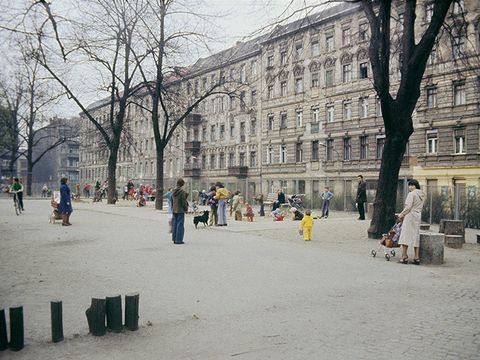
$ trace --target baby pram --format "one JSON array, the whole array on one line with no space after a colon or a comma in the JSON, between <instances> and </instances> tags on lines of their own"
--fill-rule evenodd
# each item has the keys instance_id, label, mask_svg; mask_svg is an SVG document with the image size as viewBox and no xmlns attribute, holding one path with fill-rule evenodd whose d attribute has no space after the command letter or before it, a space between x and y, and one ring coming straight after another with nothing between
<instances>
[{"instance_id":1,"label":"baby pram","mask_svg":"<svg viewBox=\"0 0 480 360\"><path fill-rule=\"evenodd\" d=\"M53 210L49 217L49 222L53 224L55 223L55 220L62 220L62 215L59 210L58 212L58 208L60 201L60 192L55 190L52 194L51 202L51 206Z\"/></svg>"},{"instance_id":2,"label":"baby pram","mask_svg":"<svg viewBox=\"0 0 480 360\"><path fill-rule=\"evenodd\" d=\"M383 249L385 258L388 262L391 256L395 257L395 252L394 248L398 248L399 246L398 242L400 237L402 222L397 222L390 230L387 234L383 234L382 238L380 242L380 248L377 250L371 250L372 257L376 257L378 251Z\"/></svg>"}]
</instances>

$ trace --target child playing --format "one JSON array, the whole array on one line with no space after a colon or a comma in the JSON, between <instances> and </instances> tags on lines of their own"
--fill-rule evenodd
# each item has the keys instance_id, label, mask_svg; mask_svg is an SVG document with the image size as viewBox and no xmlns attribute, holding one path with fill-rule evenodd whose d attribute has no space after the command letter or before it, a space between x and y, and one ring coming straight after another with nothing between
<instances>
[{"instance_id":1,"label":"child playing","mask_svg":"<svg viewBox=\"0 0 480 360\"><path fill-rule=\"evenodd\" d=\"M248 221L253 222L254 212L252 207L249 203L245 203L246 210L244 214L245 217L247 217Z\"/></svg>"},{"instance_id":2,"label":"child playing","mask_svg":"<svg viewBox=\"0 0 480 360\"><path fill-rule=\"evenodd\" d=\"M312 239L312 235L313 219L311 216L311 210L306 210L303 218L301 221L300 226L303 231L304 240L307 241L311 241Z\"/></svg>"}]
</instances>

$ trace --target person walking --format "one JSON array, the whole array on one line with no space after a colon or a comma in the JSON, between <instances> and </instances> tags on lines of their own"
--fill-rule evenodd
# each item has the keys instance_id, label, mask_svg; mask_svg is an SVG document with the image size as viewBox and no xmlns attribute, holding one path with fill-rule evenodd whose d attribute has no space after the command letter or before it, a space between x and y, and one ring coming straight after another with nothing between
<instances>
[{"instance_id":1,"label":"person walking","mask_svg":"<svg viewBox=\"0 0 480 360\"><path fill-rule=\"evenodd\" d=\"M187 199L188 195L182 188L186 182L182 179L177 179L177 186L174 190L172 196L173 211L172 226L172 240L174 244L184 244L184 226L185 214L188 210L188 203Z\"/></svg>"},{"instance_id":2,"label":"person walking","mask_svg":"<svg viewBox=\"0 0 480 360\"><path fill-rule=\"evenodd\" d=\"M399 262L406 265L408 262L408 247L414 246L414 253L413 264L418 265L420 264L419 253L419 238L421 219L421 214L425 200L425 193L420 190L420 186L417 180L412 179L408 181L408 193L403 211L398 216L399 220L402 221L401 233L400 234L399 243L402 247L402 257Z\"/></svg>"},{"instance_id":3,"label":"person walking","mask_svg":"<svg viewBox=\"0 0 480 360\"><path fill-rule=\"evenodd\" d=\"M322 213L321 218L328 218L329 214L329 202L333 197L334 195L331 191L330 193L329 187L325 187L323 193L322 191L321 197L323 200L322 209Z\"/></svg>"},{"instance_id":4,"label":"person walking","mask_svg":"<svg viewBox=\"0 0 480 360\"><path fill-rule=\"evenodd\" d=\"M235 194L232 199L232 211L234 212L236 221L242 221L242 217L241 206L242 206L241 201L240 191L238 189L235 193Z\"/></svg>"},{"instance_id":5,"label":"person walking","mask_svg":"<svg viewBox=\"0 0 480 360\"><path fill-rule=\"evenodd\" d=\"M264 198L263 194L259 194L255 199L259 205L260 206L259 215L264 217L265 216L264 207Z\"/></svg>"},{"instance_id":6,"label":"person walking","mask_svg":"<svg viewBox=\"0 0 480 360\"><path fill-rule=\"evenodd\" d=\"M62 226L70 226L73 225L69 222L70 216L73 210L71 203L71 194L70 189L67 184L68 178L63 176L60 181L61 182L60 191L60 202L58 207L58 211L62 214Z\"/></svg>"},{"instance_id":7,"label":"person walking","mask_svg":"<svg viewBox=\"0 0 480 360\"><path fill-rule=\"evenodd\" d=\"M41 191L42 191L42 198L46 198L47 197L48 187L46 184L44 184Z\"/></svg>"},{"instance_id":8,"label":"person walking","mask_svg":"<svg viewBox=\"0 0 480 360\"><path fill-rule=\"evenodd\" d=\"M215 227L218 223L218 216L217 212L218 206L218 200L215 199L216 192L216 188L215 186L211 186L207 195L207 203L210 207L210 212L208 225L211 226L215 225Z\"/></svg>"},{"instance_id":9,"label":"person walking","mask_svg":"<svg viewBox=\"0 0 480 360\"><path fill-rule=\"evenodd\" d=\"M312 218L311 214L311 210L307 209L305 212L305 214L302 219L300 225L300 227L303 233L304 240L307 241L311 241L312 239L313 218Z\"/></svg>"},{"instance_id":10,"label":"person walking","mask_svg":"<svg viewBox=\"0 0 480 360\"><path fill-rule=\"evenodd\" d=\"M358 185L356 197L356 205L358 210L359 216L358 220L365 220L365 202L367 201L366 192L366 184L363 180L363 176L362 175L358 175L357 177Z\"/></svg>"},{"instance_id":11,"label":"person walking","mask_svg":"<svg viewBox=\"0 0 480 360\"><path fill-rule=\"evenodd\" d=\"M230 192L226 189L222 183L218 182L216 185L216 193L214 198L219 201L218 202L218 211L217 209L218 217L218 226L227 226L227 208L226 210L227 201L230 197Z\"/></svg>"}]
</instances>

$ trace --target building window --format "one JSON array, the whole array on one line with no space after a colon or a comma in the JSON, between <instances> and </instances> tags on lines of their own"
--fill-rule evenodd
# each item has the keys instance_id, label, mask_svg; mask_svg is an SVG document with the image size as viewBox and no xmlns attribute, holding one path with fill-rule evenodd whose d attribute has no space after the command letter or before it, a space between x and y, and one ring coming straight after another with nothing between
<instances>
[{"instance_id":1,"label":"building window","mask_svg":"<svg viewBox=\"0 0 480 360\"><path fill-rule=\"evenodd\" d=\"M271 145L270 144L267 148L267 164L272 164L273 162L273 150Z\"/></svg>"},{"instance_id":2,"label":"building window","mask_svg":"<svg viewBox=\"0 0 480 360\"><path fill-rule=\"evenodd\" d=\"M333 32L330 32L325 34L326 50L328 52L330 52L334 50L334 36Z\"/></svg>"},{"instance_id":3,"label":"building window","mask_svg":"<svg viewBox=\"0 0 480 360\"><path fill-rule=\"evenodd\" d=\"M438 151L438 134L437 130L427 130L426 136L427 146L427 153L430 154L436 154Z\"/></svg>"},{"instance_id":4,"label":"building window","mask_svg":"<svg viewBox=\"0 0 480 360\"><path fill-rule=\"evenodd\" d=\"M453 59L457 59L461 58L465 56L465 34L462 30L458 30L456 34L453 36L452 41L452 53Z\"/></svg>"},{"instance_id":5,"label":"building window","mask_svg":"<svg viewBox=\"0 0 480 360\"><path fill-rule=\"evenodd\" d=\"M285 66L283 65L287 65L287 52L286 50L282 50L280 53L280 65Z\"/></svg>"},{"instance_id":6,"label":"building window","mask_svg":"<svg viewBox=\"0 0 480 360\"><path fill-rule=\"evenodd\" d=\"M285 144L282 144L280 147L280 163L286 163L287 161L287 148Z\"/></svg>"},{"instance_id":7,"label":"building window","mask_svg":"<svg viewBox=\"0 0 480 360\"><path fill-rule=\"evenodd\" d=\"M206 169L206 155L202 155L202 163L201 165L202 169ZM172 170L173 172L172 160L170 160L170 177L173 177L173 173Z\"/></svg>"},{"instance_id":8,"label":"building window","mask_svg":"<svg viewBox=\"0 0 480 360\"><path fill-rule=\"evenodd\" d=\"M283 97L287 95L287 83L286 81L282 81L280 84L280 95Z\"/></svg>"},{"instance_id":9,"label":"building window","mask_svg":"<svg viewBox=\"0 0 480 360\"><path fill-rule=\"evenodd\" d=\"M349 137L343 139L343 145L344 155L343 159L347 161L350 160L351 160L351 138Z\"/></svg>"},{"instance_id":10,"label":"building window","mask_svg":"<svg viewBox=\"0 0 480 360\"><path fill-rule=\"evenodd\" d=\"M255 135L256 133L256 125L257 123L255 118L254 118L250 120L250 135Z\"/></svg>"},{"instance_id":11,"label":"building window","mask_svg":"<svg viewBox=\"0 0 480 360\"><path fill-rule=\"evenodd\" d=\"M432 87L427 87L426 91L427 97L427 106L428 108L432 108L437 106L437 87L435 86L430 86Z\"/></svg>"},{"instance_id":12,"label":"building window","mask_svg":"<svg viewBox=\"0 0 480 360\"><path fill-rule=\"evenodd\" d=\"M369 153L369 149L368 136L366 135L360 137L360 158L361 160L365 160L368 159Z\"/></svg>"},{"instance_id":13,"label":"building window","mask_svg":"<svg viewBox=\"0 0 480 360\"><path fill-rule=\"evenodd\" d=\"M376 157L377 159L381 159L382 157L385 141L385 135L379 135L376 140L377 146Z\"/></svg>"},{"instance_id":14,"label":"building window","mask_svg":"<svg viewBox=\"0 0 480 360\"><path fill-rule=\"evenodd\" d=\"M251 105L254 106L257 104L257 92L256 90L252 90L251 93Z\"/></svg>"},{"instance_id":15,"label":"building window","mask_svg":"<svg viewBox=\"0 0 480 360\"><path fill-rule=\"evenodd\" d=\"M256 151L251 151L250 154L250 167L256 167Z\"/></svg>"},{"instance_id":16,"label":"building window","mask_svg":"<svg viewBox=\"0 0 480 360\"><path fill-rule=\"evenodd\" d=\"M296 59L300 59L302 57L303 53L303 45L302 41L297 41L295 45L295 57Z\"/></svg>"},{"instance_id":17,"label":"building window","mask_svg":"<svg viewBox=\"0 0 480 360\"><path fill-rule=\"evenodd\" d=\"M344 64L342 68L342 80L344 83L349 82L351 81L352 75L352 65L350 64Z\"/></svg>"},{"instance_id":18,"label":"building window","mask_svg":"<svg viewBox=\"0 0 480 360\"><path fill-rule=\"evenodd\" d=\"M223 140L225 137L225 126L226 125L222 124L220 126L220 135L219 133L220 140Z\"/></svg>"},{"instance_id":19,"label":"building window","mask_svg":"<svg viewBox=\"0 0 480 360\"><path fill-rule=\"evenodd\" d=\"M207 131L206 127L202 127L202 141L205 141L203 142L207 141Z\"/></svg>"},{"instance_id":20,"label":"building window","mask_svg":"<svg viewBox=\"0 0 480 360\"><path fill-rule=\"evenodd\" d=\"M235 124L232 122L230 125L230 138L233 138L234 136Z\"/></svg>"},{"instance_id":21,"label":"building window","mask_svg":"<svg viewBox=\"0 0 480 360\"><path fill-rule=\"evenodd\" d=\"M326 160L329 161L333 161L334 157L333 155L334 151L334 141L333 139L329 139L327 140L326 149Z\"/></svg>"},{"instance_id":22,"label":"building window","mask_svg":"<svg viewBox=\"0 0 480 360\"><path fill-rule=\"evenodd\" d=\"M303 78L298 78L296 79L295 80L295 93L298 94L302 93L303 91Z\"/></svg>"},{"instance_id":23,"label":"building window","mask_svg":"<svg viewBox=\"0 0 480 360\"><path fill-rule=\"evenodd\" d=\"M211 125L210 134L210 139L211 141L215 141L215 125Z\"/></svg>"},{"instance_id":24,"label":"building window","mask_svg":"<svg viewBox=\"0 0 480 360\"><path fill-rule=\"evenodd\" d=\"M296 162L302 162L303 160L303 144L302 142L298 142L297 144L296 142L296 154L295 156Z\"/></svg>"},{"instance_id":25,"label":"building window","mask_svg":"<svg viewBox=\"0 0 480 360\"><path fill-rule=\"evenodd\" d=\"M364 79L368 78L368 63L366 62L364 63L360 63L359 68L359 75L360 79Z\"/></svg>"},{"instance_id":26,"label":"building window","mask_svg":"<svg viewBox=\"0 0 480 360\"><path fill-rule=\"evenodd\" d=\"M434 3L432 2L427 2L425 5L425 18L426 22L430 22L432 18L433 14L434 7Z\"/></svg>"},{"instance_id":27,"label":"building window","mask_svg":"<svg viewBox=\"0 0 480 360\"><path fill-rule=\"evenodd\" d=\"M377 117L381 117L382 115L381 101L379 97L377 95L376 97L376 115Z\"/></svg>"},{"instance_id":28,"label":"building window","mask_svg":"<svg viewBox=\"0 0 480 360\"><path fill-rule=\"evenodd\" d=\"M345 28L343 29L342 30L342 46L349 46L351 42L351 33L350 28Z\"/></svg>"},{"instance_id":29,"label":"building window","mask_svg":"<svg viewBox=\"0 0 480 360\"><path fill-rule=\"evenodd\" d=\"M368 97L364 97L360 98L360 104L359 108L360 116L361 118L365 118L369 116L368 109L369 111L368 102Z\"/></svg>"},{"instance_id":30,"label":"building window","mask_svg":"<svg viewBox=\"0 0 480 360\"><path fill-rule=\"evenodd\" d=\"M352 116L352 105L351 100L347 100L343 102L343 119L346 120L350 120Z\"/></svg>"},{"instance_id":31,"label":"building window","mask_svg":"<svg viewBox=\"0 0 480 360\"><path fill-rule=\"evenodd\" d=\"M429 55L429 57L427 63L428 65L432 65L436 63L437 59L437 46L435 43Z\"/></svg>"},{"instance_id":32,"label":"building window","mask_svg":"<svg viewBox=\"0 0 480 360\"><path fill-rule=\"evenodd\" d=\"M252 77L256 77L257 75L257 61L255 60L254 59L251 63L251 71Z\"/></svg>"},{"instance_id":33,"label":"building window","mask_svg":"<svg viewBox=\"0 0 480 360\"><path fill-rule=\"evenodd\" d=\"M240 124L240 142L243 143L244 143L246 139L245 130L246 126L245 128L245 123L243 120Z\"/></svg>"},{"instance_id":34,"label":"building window","mask_svg":"<svg viewBox=\"0 0 480 360\"><path fill-rule=\"evenodd\" d=\"M327 87L332 86L333 86L334 82L334 69L326 69L325 72L325 84Z\"/></svg>"},{"instance_id":35,"label":"building window","mask_svg":"<svg viewBox=\"0 0 480 360\"><path fill-rule=\"evenodd\" d=\"M458 81L454 82L454 105L462 105L466 104L465 84L465 82L463 81Z\"/></svg>"},{"instance_id":36,"label":"building window","mask_svg":"<svg viewBox=\"0 0 480 360\"><path fill-rule=\"evenodd\" d=\"M267 118L267 129L271 131L272 129L273 131L274 123L274 116L273 114L269 114Z\"/></svg>"},{"instance_id":37,"label":"building window","mask_svg":"<svg viewBox=\"0 0 480 360\"><path fill-rule=\"evenodd\" d=\"M220 169L224 169L225 167L225 155L222 151L222 153L220 153L219 158L219 167Z\"/></svg>"},{"instance_id":38,"label":"building window","mask_svg":"<svg viewBox=\"0 0 480 360\"><path fill-rule=\"evenodd\" d=\"M229 153L228 166L231 167L235 166L235 153Z\"/></svg>"},{"instance_id":39,"label":"building window","mask_svg":"<svg viewBox=\"0 0 480 360\"><path fill-rule=\"evenodd\" d=\"M287 127L287 114L286 112L282 112L280 115L280 129L288 128Z\"/></svg>"},{"instance_id":40,"label":"building window","mask_svg":"<svg viewBox=\"0 0 480 360\"><path fill-rule=\"evenodd\" d=\"M326 107L327 118L327 122L330 123L334 121L335 114L334 113L334 104L327 104Z\"/></svg>"},{"instance_id":41,"label":"building window","mask_svg":"<svg viewBox=\"0 0 480 360\"><path fill-rule=\"evenodd\" d=\"M463 13L465 7L464 6L464 0L455 0L453 4L453 13L455 14L459 14Z\"/></svg>"},{"instance_id":42,"label":"building window","mask_svg":"<svg viewBox=\"0 0 480 360\"><path fill-rule=\"evenodd\" d=\"M454 129L454 134L455 154L465 154L466 147L465 136L465 129L463 128L457 128L459 129Z\"/></svg>"},{"instance_id":43,"label":"building window","mask_svg":"<svg viewBox=\"0 0 480 360\"><path fill-rule=\"evenodd\" d=\"M234 110L235 108L235 97L233 96L229 96L229 108L230 110Z\"/></svg>"},{"instance_id":44,"label":"building window","mask_svg":"<svg viewBox=\"0 0 480 360\"><path fill-rule=\"evenodd\" d=\"M359 26L359 41L363 42L368 40L368 23L361 23Z\"/></svg>"},{"instance_id":45,"label":"building window","mask_svg":"<svg viewBox=\"0 0 480 360\"><path fill-rule=\"evenodd\" d=\"M318 88L319 84L319 82L318 73L312 73L311 76L311 88Z\"/></svg>"},{"instance_id":46,"label":"building window","mask_svg":"<svg viewBox=\"0 0 480 360\"><path fill-rule=\"evenodd\" d=\"M267 89L267 99L273 99L273 97L274 91L273 93L274 88L273 85L269 85Z\"/></svg>"},{"instance_id":47,"label":"building window","mask_svg":"<svg viewBox=\"0 0 480 360\"><path fill-rule=\"evenodd\" d=\"M245 153L243 152L242 151L239 155L239 166L243 167L246 166L245 157Z\"/></svg>"},{"instance_id":48,"label":"building window","mask_svg":"<svg viewBox=\"0 0 480 360\"><path fill-rule=\"evenodd\" d=\"M267 59L267 68L270 68L274 66L274 57L273 55L269 55Z\"/></svg>"},{"instance_id":49,"label":"building window","mask_svg":"<svg viewBox=\"0 0 480 360\"><path fill-rule=\"evenodd\" d=\"M297 127L302 127L303 125L303 110L299 109L300 110L296 110L296 123Z\"/></svg>"},{"instance_id":50,"label":"building window","mask_svg":"<svg viewBox=\"0 0 480 360\"><path fill-rule=\"evenodd\" d=\"M313 141L312 140L312 145L311 160L314 161L318 161L319 159L319 141L317 140Z\"/></svg>"},{"instance_id":51,"label":"building window","mask_svg":"<svg viewBox=\"0 0 480 360\"><path fill-rule=\"evenodd\" d=\"M216 155L212 154L210 156L210 169L213 169L211 170L215 169L215 156Z\"/></svg>"},{"instance_id":52,"label":"building window","mask_svg":"<svg viewBox=\"0 0 480 360\"><path fill-rule=\"evenodd\" d=\"M312 56L319 56L320 54L320 47L319 43L318 38L312 38L311 43L311 52Z\"/></svg>"},{"instance_id":53,"label":"building window","mask_svg":"<svg viewBox=\"0 0 480 360\"><path fill-rule=\"evenodd\" d=\"M246 66L244 63L242 66L241 64L240 75L240 81L241 83L245 83L246 81Z\"/></svg>"}]
</instances>

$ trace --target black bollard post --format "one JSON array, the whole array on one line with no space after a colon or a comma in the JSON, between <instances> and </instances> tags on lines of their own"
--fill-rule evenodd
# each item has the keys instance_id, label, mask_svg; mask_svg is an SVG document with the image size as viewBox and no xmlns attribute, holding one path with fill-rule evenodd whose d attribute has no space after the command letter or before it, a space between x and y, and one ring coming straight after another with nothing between
<instances>
[{"instance_id":1,"label":"black bollard post","mask_svg":"<svg viewBox=\"0 0 480 360\"><path fill-rule=\"evenodd\" d=\"M90 333L95 336L101 336L105 335L106 331L105 321L106 309L106 300L101 298L92 298L91 302L91 306L86 310L86 314L89 327Z\"/></svg>"},{"instance_id":2,"label":"black bollard post","mask_svg":"<svg viewBox=\"0 0 480 360\"><path fill-rule=\"evenodd\" d=\"M11 350L16 351L21 350L24 346L24 333L23 310L23 306L17 306L9 308L10 324L10 346Z\"/></svg>"},{"instance_id":3,"label":"black bollard post","mask_svg":"<svg viewBox=\"0 0 480 360\"><path fill-rule=\"evenodd\" d=\"M5 311L4 309L0 309L0 351L6 350L8 346L7 330L6 323Z\"/></svg>"},{"instance_id":4,"label":"black bollard post","mask_svg":"<svg viewBox=\"0 0 480 360\"><path fill-rule=\"evenodd\" d=\"M138 330L139 306L139 293L133 293L125 295L125 327L129 330L134 331Z\"/></svg>"},{"instance_id":5,"label":"black bollard post","mask_svg":"<svg viewBox=\"0 0 480 360\"><path fill-rule=\"evenodd\" d=\"M121 295L116 295L118 296L106 297L106 312L107 326L108 330L115 332L121 332L123 328L122 317L122 302Z\"/></svg>"},{"instance_id":6,"label":"black bollard post","mask_svg":"<svg viewBox=\"0 0 480 360\"><path fill-rule=\"evenodd\" d=\"M62 302L57 300L55 301L51 301L51 324L52 338L52 342L59 342L64 340L63 329Z\"/></svg>"}]
</instances>

